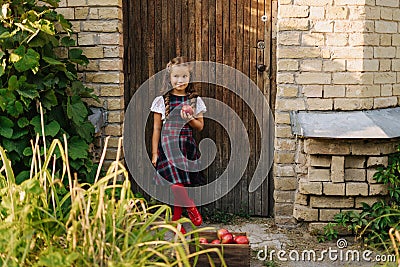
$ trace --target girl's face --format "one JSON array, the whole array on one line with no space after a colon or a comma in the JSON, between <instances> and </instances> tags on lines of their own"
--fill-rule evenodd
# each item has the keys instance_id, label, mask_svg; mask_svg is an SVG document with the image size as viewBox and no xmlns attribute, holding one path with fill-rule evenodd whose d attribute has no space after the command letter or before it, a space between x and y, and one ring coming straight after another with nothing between
<instances>
[{"instance_id":1,"label":"girl's face","mask_svg":"<svg viewBox=\"0 0 400 267\"><path fill-rule=\"evenodd\" d=\"M189 68L186 66L173 66L171 69L170 78L171 84L173 88L172 93L179 94L185 94L185 90L187 87L189 83L190 79L190 75Z\"/></svg>"}]
</instances>

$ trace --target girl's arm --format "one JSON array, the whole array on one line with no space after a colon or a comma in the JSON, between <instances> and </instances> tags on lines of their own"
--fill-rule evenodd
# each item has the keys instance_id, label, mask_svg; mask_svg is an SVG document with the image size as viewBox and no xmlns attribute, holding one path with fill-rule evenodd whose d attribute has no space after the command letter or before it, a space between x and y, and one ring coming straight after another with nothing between
<instances>
[{"instance_id":1,"label":"girl's arm","mask_svg":"<svg viewBox=\"0 0 400 267\"><path fill-rule=\"evenodd\" d=\"M153 166L154 165L155 167L156 165L158 154L158 145L160 138L162 126L161 114L159 113L154 113L153 133L152 136L152 157L151 157Z\"/></svg>"},{"instance_id":2,"label":"girl's arm","mask_svg":"<svg viewBox=\"0 0 400 267\"><path fill-rule=\"evenodd\" d=\"M202 112L195 116L197 117L194 117L194 116L184 113L186 112L181 111L181 117L189 122L186 122L194 129L198 131L202 131L204 126L203 114Z\"/></svg>"}]
</instances>

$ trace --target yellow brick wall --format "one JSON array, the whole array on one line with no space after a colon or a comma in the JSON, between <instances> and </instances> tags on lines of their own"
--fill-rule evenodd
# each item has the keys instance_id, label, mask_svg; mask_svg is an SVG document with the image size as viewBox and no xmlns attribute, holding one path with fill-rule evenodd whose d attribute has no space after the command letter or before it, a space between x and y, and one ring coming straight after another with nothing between
<instances>
[{"instance_id":1,"label":"yellow brick wall","mask_svg":"<svg viewBox=\"0 0 400 267\"><path fill-rule=\"evenodd\" d=\"M356 209L362 200L372 200L386 192L382 185L373 184L372 176L373 168L366 161L379 155L383 157L396 150L390 149L381 155L376 150L380 145L374 142L366 146L362 143L345 144L330 141L319 143L313 143L312 151L305 151L304 141L296 138L288 133L287 129L290 125L289 112L293 110L360 110L384 108L398 106L400 99L400 90L397 84L400 80L400 0L279 0L278 4L277 35L277 79L275 160L274 165L275 193L275 214L278 223L286 223L293 214L296 219L314 222L314 226L332 219L332 214L343 209ZM364 162L362 167L345 167L354 155L360 155ZM316 165L314 154L320 154L329 165L325 166ZM297 192L290 200L284 198L291 192ZM329 205L337 202L346 206L329 207ZM353 176L362 180L352 180ZM287 209L292 204L293 210ZM389 142L385 148L393 144Z\"/></svg>"},{"instance_id":2,"label":"yellow brick wall","mask_svg":"<svg viewBox=\"0 0 400 267\"><path fill-rule=\"evenodd\" d=\"M105 108L108 114L107 124L102 133L105 136L111 136L109 143L109 153L107 153L107 159L113 160L115 157L116 148L118 144L118 139L122 134L122 126L124 115L124 85L123 62L122 0L61 0L57 11L65 16L73 25L73 36L77 43L89 60L88 66L80 68L81 73L80 76L87 86L95 89L95 93L100 97L100 103L93 101L88 101L91 105Z\"/></svg>"}]
</instances>

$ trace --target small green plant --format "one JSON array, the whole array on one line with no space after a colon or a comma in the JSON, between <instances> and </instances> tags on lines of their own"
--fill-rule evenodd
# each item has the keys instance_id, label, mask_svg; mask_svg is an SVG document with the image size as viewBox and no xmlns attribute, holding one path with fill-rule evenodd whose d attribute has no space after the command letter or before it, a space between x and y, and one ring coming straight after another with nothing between
<instances>
[{"instance_id":1,"label":"small green plant","mask_svg":"<svg viewBox=\"0 0 400 267\"><path fill-rule=\"evenodd\" d=\"M264 266L269 267L278 267L279 265L274 261L265 261L264 264Z\"/></svg>"},{"instance_id":2,"label":"small green plant","mask_svg":"<svg viewBox=\"0 0 400 267\"><path fill-rule=\"evenodd\" d=\"M239 218L243 218L248 219L250 218L250 215L241 208L239 212L237 213L230 213L220 209L210 209L207 207L203 207L202 210L202 214L205 220L211 223L219 223L228 224Z\"/></svg>"},{"instance_id":3,"label":"small green plant","mask_svg":"<svg viewBox=\"0 0 400 267\"><path fill-rule=\"evenodd\" d=\"M63 134L67 138L69 146L68 152L70 167L79 174L78 179L83 182L94 180L96 169L89 155L89 146L94 140L94 126L88 121L89 109L83 98L94 98L93 90L87 87L78 79L77 70L77 65L84 65L88 63L88 59L82 54L82 50L75 47L75 42L70 36L72 32L71 25L64 17L55 11L59 0L1 0L0 5L0 131L0 145L6 149L9 157L13 163L13 167L18 184L29 177L30 157L33 153L30 140L34 140L38 132L41 136L44 132L49 137L63 139ZM42 131L39 103L43 105L44 119L44 131ZM61 153L56 152L58 158Z\"/></svg>"},{"instance_id":4,"label":"small green plant","mask_svg":"<svg viewBox=\"0 0 400 267\"><path fill-rule=\"evenodd\" d=\"M342 212L335 215L333 223L329 223L324 229L324 234L317 237L320 242L337 238L338 234L338 228L342 227L355 234L357 238L361 238L367 245L388 248L389 232L389 228L399 229L400 219L400 211L399 207L400 201L400 145L398 151L389 157L389 162L387 167L379 167L377 171L374 175L374 178L377 182L382 183L388 187L389 195L387 199L382 199L371 205L363 202L361 211L352 211Z\"/></svg>"}]
</instances>

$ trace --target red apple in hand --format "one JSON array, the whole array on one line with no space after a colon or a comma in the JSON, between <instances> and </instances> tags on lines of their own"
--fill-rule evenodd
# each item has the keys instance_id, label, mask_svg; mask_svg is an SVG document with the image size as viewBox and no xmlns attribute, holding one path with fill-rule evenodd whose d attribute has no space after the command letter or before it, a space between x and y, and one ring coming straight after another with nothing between
<instances>
[{"instance_id":1,"label":"red apple in hand","mask_svg":"<svg viewBox=\"0 0 400 267\"><path fill-rule=\"evenodd\" d=\"M221 243L224 244L230 244L234 242L233 237L234 236L230 233L226 233L228 234L223 235L221 239Z\"/></svg>"},{"instance_id":2,"label":"red apple in hand","mask_svg":"<svg viewBox=\"0 0 400 267\"><path fill-rule=\"evenodd\" d=\"M193 115L194 113L193 108L189 105L183 105L182 107L182 111L189 115Z\"/></svg>"},{"instance_id":3,"label":"red apple in hand","mask_svg":"<svg viewBox=\"0 0 400 267\"><path fill-rule=\"evenodd\" d=\"M217 235L218 239L221 239L223 235L224 235L226 234L230 232L226 229L222 228L217 231Z\"/></svg>"}]
</instances>

